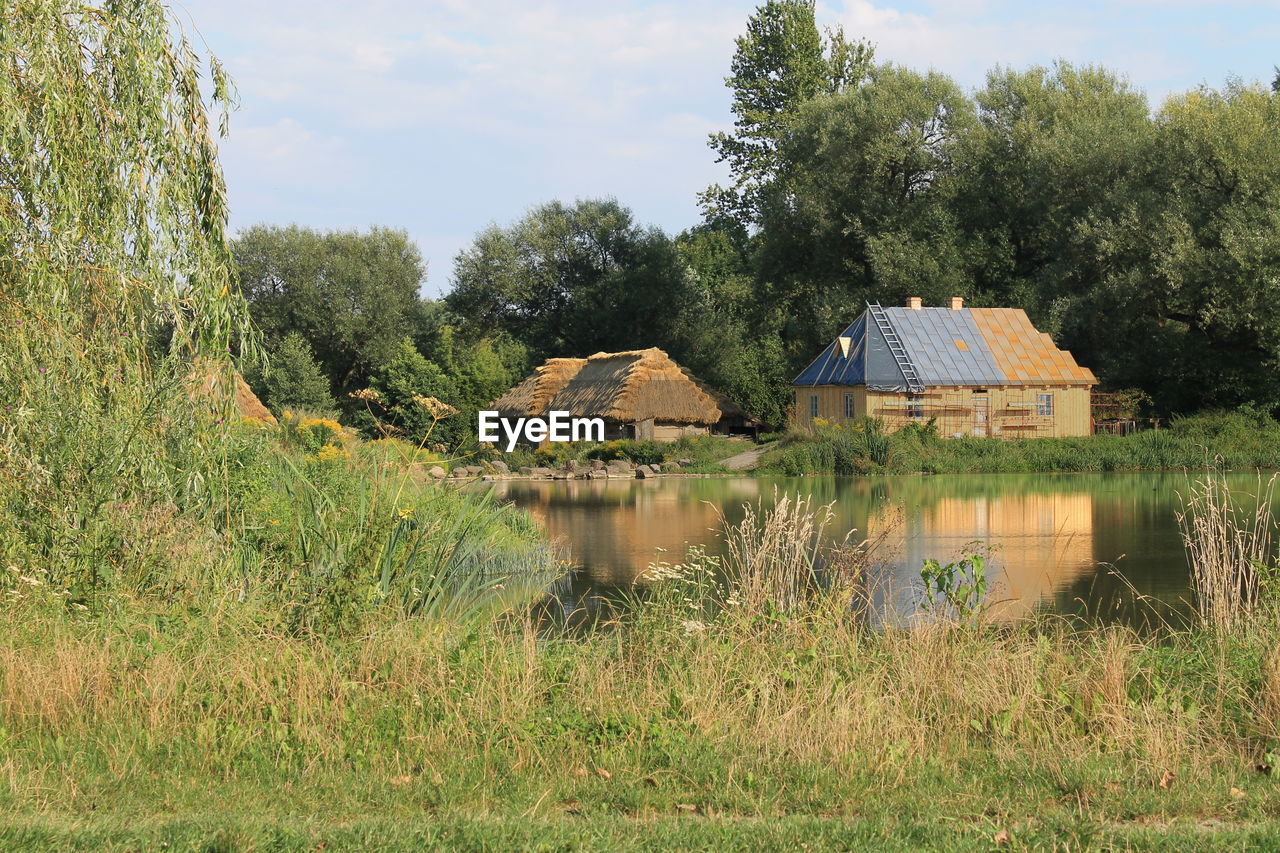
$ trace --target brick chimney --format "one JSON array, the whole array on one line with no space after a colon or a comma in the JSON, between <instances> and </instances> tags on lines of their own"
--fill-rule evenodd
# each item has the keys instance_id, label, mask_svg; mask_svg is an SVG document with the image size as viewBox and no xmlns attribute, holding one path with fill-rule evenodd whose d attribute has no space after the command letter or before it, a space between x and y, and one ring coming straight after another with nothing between
<instances>
[{"instance_id":1,"label":"brick chimney","mask_svg":"<svg viewBox=\"0 0 1280 853\"><path fill-rule=\"evenodd\" d=\"M922 297L912 296L907 298L907 308L913 310L921 310L922 306Z\"/></svg>"},{"instance_id":2,"label":"brick chimney","mask_svg":"<svg viewBox=\"0 0 1280 853\"><path fill-rule=\"evenodd\" d=\"M950 310L961 310L964 306L964 301L963 297L954 296L950 298Z\"/></svg>"}]
</instances>

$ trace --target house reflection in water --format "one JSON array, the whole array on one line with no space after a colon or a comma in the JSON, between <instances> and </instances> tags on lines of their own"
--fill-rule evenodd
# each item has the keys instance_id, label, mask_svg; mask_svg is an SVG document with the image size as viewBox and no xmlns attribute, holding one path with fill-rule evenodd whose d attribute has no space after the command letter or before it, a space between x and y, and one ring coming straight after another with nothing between
<instances>
[{"instance_id":1,"label":"house reflection in water","mask_svg":"<svg viewBox=\"0 0 1280 853\"><path fill-rule=\"evenodd\" d=\"M724 501L736 506L757 499L759 481L750 479L712 480L674 479L565 481L531 483L501 482L495 497L511 497L548 531L553 541L569 554L569 559L602 585L628 585L636 581L652 561L680 562L689 545L704 545L714 550L720 524L717 507ZM706 484L714 482L719 486L732 483L734 488L707 490Z\"/></svg>"},{"instance_id":2,"label":"house reflection in water","mask_svg":"<svg viewBox=\"0 0 1280 853\"><path fill-rule=\"evenodd\" d=\"M630 588L652 561L681 562L689 545L702 545L711 553L720 552L721 511L731 524L742 517L742 504L760 502L767 508L783 492L806 494L815 507L830 503L836 516L828 532L833 539L882 539L867 584L876 613L892 622L916 611L921 596L920 569L926 557L948 562L976 549L987 556L990 616L1015 619L1041 606L1060 611L1080 611L1080 600L1115 594L1118 583L1100 565L1130 554L1118 565L1140 593L1170 600L1185 596L1186 564L1174 517L1177 483L1156 474L1088 474L1084 475L969 475L924 477L676 478L649 480L503 482L496 485L497 495L526 508L582 569L571 579L573 598L586 607L591 597Z\"/></svg>"},{"instance_id":3,"label":"house reflection in water","mask_svg":"<svg viewBox=\"0 0 1280 853\"><path fill-rule=\"evenodd\" d=\"M1058 588L1095 571L1093 496L1087 492L1065 493L1026 492L997 496L948 497L904 512L885 504L868 525L872 538L881 536L892 559L880 577L871 579L873 601L880 612L901 614L916 611L921 595L919 571L925 559L932 558L945 563L975 552L986 558L988 616L999 620L1028 615Z\"/></svg>"}]
</instances>

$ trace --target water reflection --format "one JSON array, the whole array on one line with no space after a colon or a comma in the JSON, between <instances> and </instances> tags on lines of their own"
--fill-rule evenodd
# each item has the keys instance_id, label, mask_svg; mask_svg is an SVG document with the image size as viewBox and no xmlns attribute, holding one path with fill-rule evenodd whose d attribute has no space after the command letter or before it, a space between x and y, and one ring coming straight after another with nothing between
<instances>
[{"instance_id":1,"label":"water reflection","mask_svg":"<svg viewBox=\"0 0 1280 853\"><path fill-rule=\"evenodd\" d=\"M1173 472L1097 474L911 476L907 477L705 478L643 480L508 482L496 484L497 495L526 508L583 568L572 578L571 599L579 603L627 589L654 559L680 560L691 543L718 552L721 514L732 523L741 518L743 503L760 501L767 507L781 491L806 494L817 504L833 503L832 538L880 539L879 564L869 581L876 608L886 614L911 613L919 596L919 569L925 557L947 561L977 547L988 555L989 598L1000 617L1017 617L1038 608L1123 618L1133 617L1135 595L1161 602L1164 616L1182 611L1187 597L1187 566L1174 514L1187 477ZM1257 474L1232 474L1232 486L1243 494L1257 490Z\"/></svg>"}]
</instances>

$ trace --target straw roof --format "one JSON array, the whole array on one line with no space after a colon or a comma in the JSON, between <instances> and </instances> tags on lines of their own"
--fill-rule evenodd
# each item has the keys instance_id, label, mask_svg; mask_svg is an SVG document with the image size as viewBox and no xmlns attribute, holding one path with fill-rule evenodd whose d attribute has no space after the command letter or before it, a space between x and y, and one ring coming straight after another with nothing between
<instances>
[{"instance_id":1,"label":"straw roof","mask_svg":"<svg viewBox=\"0 0 1280 853\"><path fill-rule=\"evenodd\" d=\"M209 359L199 358L193 364L192 370L187 378L190 383L190 389L194 396L213 400L231 393L238 413L246 420L259 421L275 424L277 420L256 395L238 371L233 371L231 376L233 387L229 389L225 386L227 377L216 363Z\"/></svg>"},{"instance_id":2,"label":"straw roof","mask_svg":"<svg viewBox=\"0 0 1280 853\"><path fill-rule=\"evenodd\" d=\"M492 407L504 415L541 416L552 410L569 411L573 416L598 417L617 422L655 421L694 424L714 424L722 418L721 400L740 409L689 374L659 348L595 354L586 359L560 358L550 360L496 401Z\"/></svg>"},{"instance_id":3,"label":"straw roof","mask_svg":"<svg viewBox=\"0 0 1280 853\"><path fill-rule=\"evenodd\" d=\"M748 423L762 425L762 421L749 413L733 400L715 389L707 383L691 373L688 368L681 368L685 376L701 390L713 399L721 412L721 418L738 418Z\"/></svg>"},{"instance_id":4,"label":"straw roof","mask_svg":"<svg viewBox=\"0 0 1280 853\"><path fill-rule=\"evenodd\" d=\"M497 399L491 406L503 417L518 417L541 416L548 410L548 403L578 372L587 361L583 358L551 358L528 377Z\"/></svg>"}]
</instances>

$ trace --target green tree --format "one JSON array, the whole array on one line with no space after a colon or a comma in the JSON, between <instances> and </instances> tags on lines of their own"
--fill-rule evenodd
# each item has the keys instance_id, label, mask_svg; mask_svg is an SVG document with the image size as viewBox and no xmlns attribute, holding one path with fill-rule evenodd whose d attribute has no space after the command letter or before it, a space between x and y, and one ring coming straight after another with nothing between
<instances>
[{"instance_id":1,"label":"green tree","mask_svg":"<svg viewBox=\"0 0 1280 853\"><path fill-rule=\"evenodd\" d=\"M57 0L17 0L0 6L0 375L6 405L0 413L0 549L12 565L47 570L49 583L90 604L119 571L151 571L119 548L119 520L131 505L212 525L234 515L238 496L228 465L230 393L194 405L188 389L194 358L216 387L230 388L232 340L250 341L243 302L229 287L225 189L200 80L208 72L213 109L225 109L233 95L219 65L196 57L164 3L153 0L88 5Z\"/></svg>"},{"instance_id":2,"label":"green tree","mask_svg":"<svg viewBox=\"0 0 1280 853\"><path fill-rule=\"evenodd\" d=\"M957 190L951 202L955 217L971 247L976 290L993 303L1025 307L1043 330L1065 335L1068 346L1084 345L1091 312L1081 297L1092 290L1099 276L1089 223L1112 218L1147 190L1154 129L1145 97L1106 69L1058 63L1051 68L1034 67L1022 72L998 68L988 75L986 87L977 94L979 124L962 139L962 150L957 157Z\"/></svg>"},{"instance_id":3,"label":"green tree","mask_svg":"<svg viewBox=\"0 0 1280 853\"><path fill-rule=\"evenodd\" d=\"M417 444L423 442L429 434L433 443L451 443L457 440L461 427L455 419L448 419L433 429L434 415L432 407L426 404L425 398L433 398L448 403L457 397L455 381L437 365L423 356L408 338L401 338L390 358L378 366L370 379L370 388L377 393L377 401L363 404L353 419L368 434L376 436L384 433L376 423L387 424L394 428L393 433Z\"/></svg>"},{"instance_id":4,"label":"green tree","mask_svg":"<svg viewBox=\"0 0 1280 853\"><path fill-rule=\"evenodd\" d=\"M757 221L761 191L772 181L780 164L778 150L782 138L790 128L800 107L815 96L838 93L859 84L869 70L874 50L865 42L849 42L840 28L829 32L824 40L815 23L813 0L767 0L748 21L746 33L738 38L729 76L724 80L733 93L734 133L712 133L709 142L719 161L728 164L734 183L728 188L714 186L699 196L709 217L726 216L744 226Z\"/></svg>"},{"instance_id":5,"label":"green tree","mask_svg":"<svg viewBox=\"0 0 1280 853\"><path fill-rule=\"evenodd\" d=\"M268 339L277 340L292 332L305 338L336 392L343 394L364 385L373 370L397 354L402 339L412 331L425 271L420 253L403 231L374 227L367 232L349 231L322 232L294 225L286 227L256 226L243 232L233 243L240 284L254 319Z\"/></svg>"},{"instance_id":6,"label":"green tree","mask_svg":"<svg viewBox=\"0 0 1280 853\"><path fill-rule=\"evenodd\" d=\"M456 258L452 289L444 300L456 317L465 318L471 337L498 330L527 347L531 357L564 356L665 344L671 337L673 322L685 293L684 271L673 242L658 229L637 226L630 211L611 200L585 200L570 207L556 201L537 207L513 226L487 228Z\"/></svg>"},{"instance_id":7,"label":"green tree","mask_svg":"<svg viewBox=\"0 0 1280 853\"><path fill-rule=\"evenodd\" d=\"M291 332L282 339L272 353L269 365L264 371L262 384L265 390L265 403L278 413L288 409L296 409L319 412L331 412L337 408L330 390L330 383L313 357L311 349L304 338L296 332Z\"/></svg>"},{"instance_id":8,"label":"green tree","mask_svg":"<svg viewBox=\"0 0 1280 853\"><path fill-rule=\"evenodd\" d=\"M772 424L785 423L784 411L789 392L789 365L784 358L780 336L781 318L766 311L751 269L751 243L742 229L726 219L715 225L704 225L682 233L676 241L686 272L687 293L676 324L678 330L668 349L684 366L751 412Z\"/></svg>"},{"instance_id":9,"label":"green tree","mask_svg":"<svg viewBox=\"0 0 1280 853\"><path fill-rule=\"evenodd\" d=\"M865 84L837 95L813 99L800 108L782 148L779 176L763 199L763 227L756 256L758 277L766 283L770 309L786 315L791 367L797 367L857 315L865 299L896 302L911 294L934 300L968 293L970 275L949 205L959 140L974 123L972 105L949 78L933 72L923 75L893 66L879 66Z\"/></svg>"},{"instance_id":10,"label":"green tree","mask_svg":"<svg viewBox=\"0 0 1280 853\"><path fill-rule=\"evenodd\" d=\"M1186 411L1207 406L1235 406L1249 401L1274 409L1280 405L1280 190L1280 101L1263 87L1231 82L1222 90L1203 88L1169 99L1156 117L1154 148L1143 183L1151 190L1135 196L1114 216L1089 222L1100 275L1088 303L1095 318L1090 344L1117 384L1137 385L1152 393L1160 407Z\"/></svg>"}]
</instances>

